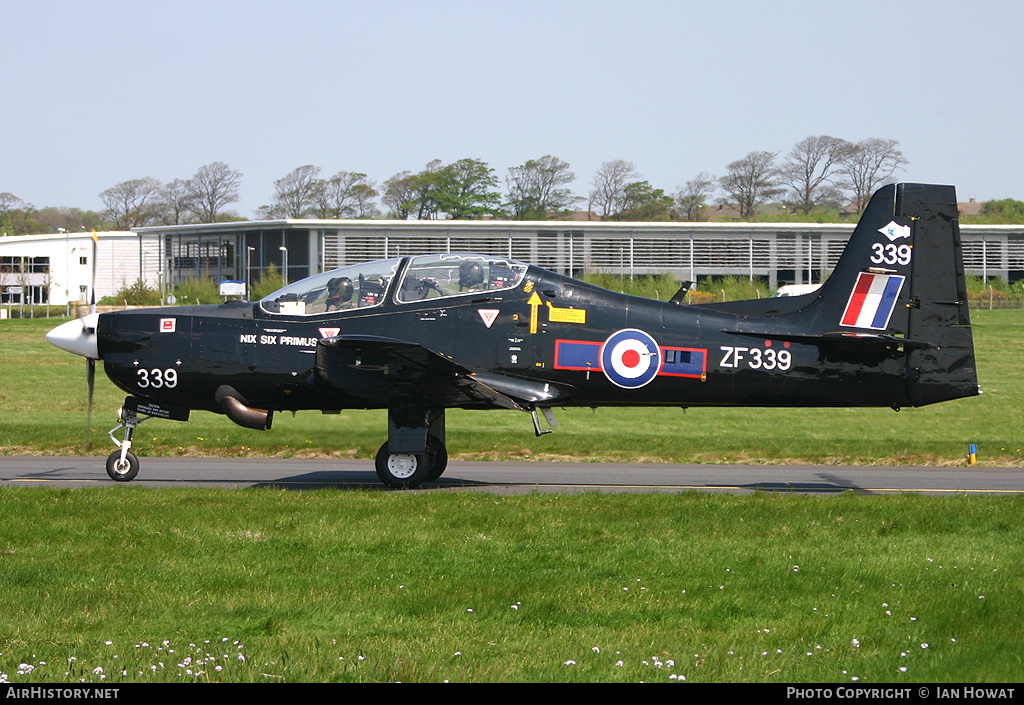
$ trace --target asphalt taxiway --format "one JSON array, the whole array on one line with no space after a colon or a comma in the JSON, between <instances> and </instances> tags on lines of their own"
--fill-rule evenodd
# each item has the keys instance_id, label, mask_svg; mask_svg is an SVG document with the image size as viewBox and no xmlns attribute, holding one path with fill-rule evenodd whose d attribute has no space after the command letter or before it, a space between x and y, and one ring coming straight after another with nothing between
<instances>
[{"instance_id":1,"label":"asphalt taxiway","mask_svg":"<svg viewBox=\"0 0 1024 705\"><path fill-rule=\"evenodd\" d=\"M933 494L1008 494L1024 492L1024 468L971 466L938 467L771 465L741 465L503 461L450 461L443 477L414 491L483 491L506 494L532 492L678 492L697 491L751 493L756 491L824 494L850 492L869 494L910 492ZM235 488L274 487L296 490L317 488L386 490L377 479L371 460L274 458L142 457L140 474L130 485L147 487L190 486ZM104 485L114 488L125 485L111 481L104 470L105 457L35 456L0 456L0 485L15 486L42 485L72 487Z\"/></svg>"}]
</instances>

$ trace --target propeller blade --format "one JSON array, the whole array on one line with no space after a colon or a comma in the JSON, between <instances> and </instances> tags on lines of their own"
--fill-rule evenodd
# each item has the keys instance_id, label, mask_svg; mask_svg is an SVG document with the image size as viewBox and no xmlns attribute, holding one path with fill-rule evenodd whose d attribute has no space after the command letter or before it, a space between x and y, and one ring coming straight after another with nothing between
<instances>
[{"instance_id":1,"label":"propeller blade","mask_svg":"<svg viewBox=\"0 0 1024 705\"><path fill-rule=\"evenodd\" d=\"M93 245L92 246L92 273L91 292L89 314L95 314L96 308L95 288L96 282L97 252L98 236L94 228L92 234Z\"/></svg>"},{"instance_id":2,"label":"propeller blade","mask_svg":"<svg viewBox=\"0 0 1024 705\"><path fill-rule=\"evenodd\" d=\"M87 385L88 389L87 402L87 429L90 434L92 431L91 421L93 402L93 396L95 380L95 359L91 358L87 358Z\"/></svg>"}]
</instances>

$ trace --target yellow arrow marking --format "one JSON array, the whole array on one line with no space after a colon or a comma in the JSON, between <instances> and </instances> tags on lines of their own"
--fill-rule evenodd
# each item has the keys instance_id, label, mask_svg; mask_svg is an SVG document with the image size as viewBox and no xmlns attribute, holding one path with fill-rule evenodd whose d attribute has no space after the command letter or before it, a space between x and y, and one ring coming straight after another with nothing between
<instances>
[{"instance_id":1,"label":"yellow arrow marking","mask_svg":"<svg viewBox=\"0 0 1024 705\"><path fill-rule=\"evenodd\" d=\"M535 335L538 331L538 318L539 320L538 310L542 303L541 299L535 291L527 302L531 309L530 318L530 333Z\"/></svg>"}]
</instances>

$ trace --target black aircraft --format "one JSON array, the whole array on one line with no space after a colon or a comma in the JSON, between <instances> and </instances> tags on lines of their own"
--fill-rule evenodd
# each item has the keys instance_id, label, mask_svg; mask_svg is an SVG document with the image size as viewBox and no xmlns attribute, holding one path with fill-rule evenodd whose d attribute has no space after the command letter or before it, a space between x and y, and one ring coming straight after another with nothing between
<instances>
[{"instance_id":1,"label":"black aircraft","mask_svg":"<svg viewBox=\"0 0 1024 705\"><path fill-rule=\"evenodd\" d=\"M274 411L387 408L389 433L376 458L376 473L390 487L414 487L439 477L446 467L445 409L515 409L531 413L536 434L542 435L538 411L554 426L552 407L642 406L889 407L919 406L979 394L961 254L956 195L953 187L905 183L883 187L874 195L830 278L814 294L692 306L682 304L688 282L668 303L624 295L497 255L423 254L348 266L296 282L255 303L234 301L220 305L149 309L96 314L60 325L46 336L56 346L103 363L107 376L129 395L109 436L119 448L107 460L107 472L116 481L134 479L140 464L130 449L136 424L151 417L185 420L196 409L222 413L244 428L270 429Z\"/></svg>"}]
</instances>

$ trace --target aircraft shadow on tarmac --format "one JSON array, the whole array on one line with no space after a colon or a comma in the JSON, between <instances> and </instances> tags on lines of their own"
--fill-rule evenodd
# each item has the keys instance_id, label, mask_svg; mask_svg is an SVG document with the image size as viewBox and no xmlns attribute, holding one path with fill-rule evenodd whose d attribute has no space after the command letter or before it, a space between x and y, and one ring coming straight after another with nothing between
<instances>
[{"instance_id":1,"label":"aircraft shadow on tarmac","mask_svg":"<svg viewBox=\"0 0 1024 705\"><path fill-rule=\"evenodd\" d=\"M253 484L251 488L268 488L300 491L323 489L391 491L388 487L382 486L374 471L318 471ZM440 478L414 489L426 490L506 488L533 489L540 491L557 487L564 491L589 491L593 492L622 490L624 486L611 484L600 486L582 482L577 488L570 483L527 483L493 482L466 479ZM761 482L736 485L735 490L758 492L782 493L837 494L847 492L867 493L866 491L837 481L819 482ZM669 488L673 491L680 492L728 489L721 486L698 486ZM652 491L665 491L666 487L655 485L645 487L632 485L628 488L633 492Z\"/></svg>"},{"instance_id":2,"label":"aircraft shadow on tarmac","mask_svg":"<svg viewBox=\"0 0 1024 705\"><path fill-rule=\"evenodd\" d=\"M326 489L387 491L393 489L382 485L376 473L372 471L322 471L303 474L253 484L252 488L267 488L291 490L307 490ZM442 478L422 485L422 489L437 489L461 487L476 487L499 486L505 483L496 483L459 479L446 479Z\"/></svg>"}]
</instances>

